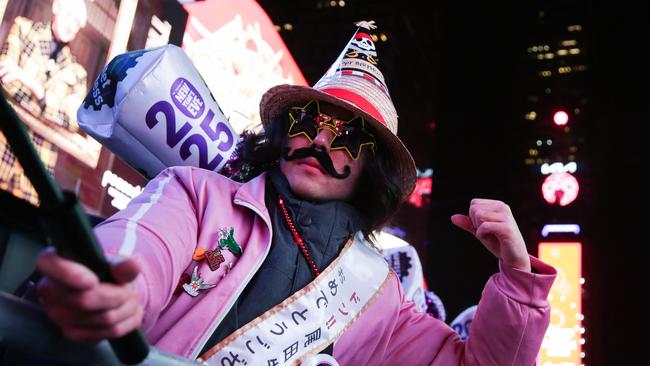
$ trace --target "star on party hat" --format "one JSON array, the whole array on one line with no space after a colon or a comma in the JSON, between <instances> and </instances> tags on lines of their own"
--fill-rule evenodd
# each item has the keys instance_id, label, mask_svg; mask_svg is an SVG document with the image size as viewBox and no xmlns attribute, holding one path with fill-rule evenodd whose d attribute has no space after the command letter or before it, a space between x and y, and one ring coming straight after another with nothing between
<instances>
[{"instance_id":1,"label":"star on party hat","mask_svg":"<svg viewBox=\"0 0 650 366\"><path fill-rule=\"evenodd\" d=\"M397 135L398 117L383 76L380 70L378 53L372 35L377 27L372 20L355 23L357 29L343 51L321 79L312 87L292 85L281 85L271 88L263 95L260 105L260 114L263 125L267 126L276 121L292 107L301 106L312 100L323 101L351 111L356 115L364 118L372 128L380 149L384 149L386 157L393 161L401 180L405 199L414 188L416 180L416 169L412 157Z\"/></svg>"}]
</instances>

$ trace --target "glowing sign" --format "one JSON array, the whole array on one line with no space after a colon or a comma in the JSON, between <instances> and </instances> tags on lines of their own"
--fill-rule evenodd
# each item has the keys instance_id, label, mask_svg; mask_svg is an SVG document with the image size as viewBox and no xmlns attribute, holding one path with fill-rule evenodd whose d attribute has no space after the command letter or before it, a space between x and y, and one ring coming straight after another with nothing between
<instances>
[{"instance_id":1,"label":"glowing sign","mask_svg":"<svg viewBox=\"0 0 650 366\"><path fill-rule=\"evenodd\" d=\"M541 165L541 173L544 175L555 173L575 173L577 169L577 162L572 162L565 164L560 162L556 162L552 164L545 163Z\"/></svg>"},{"instance_id":2,"label":"glowing sign","mask_svg":"<svg viewBox=\"0 0 650 366\"><path fill-rule=\"evenodd\" d=\"M568 114L564 111L561 110L554 113L553 118L554 123L559 126L562 126L567 124L569 120L569 118Z\"/></svg>"},{"instance_id":3,"label":"glowing sign","mask_svg":"<svg viewBox=\"0 0 650 366\"><path fill-rule=\"evenodd\" d=\"M432 191L432 178L433 170L429 168L421 172L418 168L417 173L417 177L416 186L413 191L409 196L407 200L411 204L419 208L428 203L428 198Z\"/></svg>"},{"instance_id":4,"label":"glowing sign","mask_svg":"<svg viewBox=\"0 0 650 366\"><path fill-rule=\"evenodd\" d=\"M550 204L558 204L561 206L566 206L574 201L577 197L579 190L579 185L577 179L569 173L551 173L544 181L542 185L542 193L545 200Z\"/></svg>"},{"instance_id":5,"label":"glowing sign","mask_svg":"<svg viewBox=\"0 0 650 366\"><path fill-rule=\"evenodd\" d=\"M579 225L575 224L546 224L542 229L541 233L543 237L547 237L551 233L570 233L579 234L581 229Z\"/></svg>"},{"instance_id":6,"label":"glowing sign","mask_svg":"<svg viewBox=\"0 0 650 366\"><path fill-rule=\"evenodd\" d=\"M548 296L551 308L551 321L541 346L539 365L551 365L574 366L581 365L581 334L585 332L581 322L583 318L581 311L581 243L577 242L541 242L539 246L539 258L557 269L557 277Z\"/></svg>"},{"instance_id":7,"label":"glowing sign","mask_svg":"<svg viewBox=\"0 0 650 366\"><path fill-rule=\"evenodd\" d=\"M271 87L281 84L307 85L307 83L271 20L258 3L252 0L229 1L225 0L214 0L188 3L183 5L188 14L188 21L183 41L183 47L201 75L232 126L239 133L248 128L260 126L259 107L261 96Z\"/></svg>"},{"instance_id":8,"label":"glowing sign","mask_svg":"<svg viewBox=\"0 0 650 366\"><path fill-rule=\"evenodd\" d=\"M432 177L426 178L417 178L416 186L413 191L408 198L408 202L418 208L422 207L425 203L427 201L425 197L431 194L432 190Z\"/></svg>"},{"instance_id":9,"label":"glowing sign","mask_svg":"<svg viewBox=\"0 0 650 366\"><path fill-rule=\"evenodd\" d=\"M120 210L125 208L132 198L133 198L142 192L142 187L132 185L122 178L109 170L106 170L103 175L101 185L104 187L108 186L107 193L114 199L110 202L112 206Z\"/></svg>"}]
</instances>

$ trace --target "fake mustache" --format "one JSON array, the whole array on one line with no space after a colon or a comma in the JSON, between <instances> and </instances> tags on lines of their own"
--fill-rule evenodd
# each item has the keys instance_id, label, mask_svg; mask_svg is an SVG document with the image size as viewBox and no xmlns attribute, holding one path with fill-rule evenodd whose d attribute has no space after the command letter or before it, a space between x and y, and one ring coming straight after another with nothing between
<instances>
[{"instance_id":1,"label":"fake mustache","mask_svg":"<svg viewBox=\"0 0 650 366\"><path fill-rule=\"evenodd\" d=\"M315 144L308 147L294 150L292 154L289 154L291 150L289 147L285 148L283 158L287 161L302 159L310 157L314 157L328 174L337 179L345 179L350 175L351 171L350 166L346 165L342 174L337 172L329 155L325 150L317 148Z\"/></svg>"}]
</instances>

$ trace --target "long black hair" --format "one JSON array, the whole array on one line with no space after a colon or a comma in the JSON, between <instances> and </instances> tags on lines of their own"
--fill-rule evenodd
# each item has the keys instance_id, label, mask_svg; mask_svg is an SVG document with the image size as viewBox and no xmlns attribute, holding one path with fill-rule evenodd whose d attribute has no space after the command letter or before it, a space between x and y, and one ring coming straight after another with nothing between
<instances>
[{"instance_id":1,"label":"long black hair","mask_svg":"<svg viewBox=\"0 0 650 366\"><path fill-rule=\"evenodd\" d=\"M353 205L366 219L367 224L362 231L365 237L370 240L374 239L373 233L387 224L400 205L404 195L400 177L397 173L398 168L381 147L378 141L374 155L368 148L362 153L367 154L364 168L359 180L356 191L349 203ZM289 121L287 116L282 116L273 121L265 130L259 133L247 132L243 133L234 155L222 171L226 175L237 181L245 182L260 174L279 162L288 136Z\"/></svg>"}]
</instances>

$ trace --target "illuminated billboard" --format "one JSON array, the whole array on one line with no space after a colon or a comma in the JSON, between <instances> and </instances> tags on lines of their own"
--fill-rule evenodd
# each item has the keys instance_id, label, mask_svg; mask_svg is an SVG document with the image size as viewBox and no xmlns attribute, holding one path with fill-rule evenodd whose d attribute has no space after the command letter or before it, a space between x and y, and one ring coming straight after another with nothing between
<instances>
[{"instance_id":1,"label":"illuminated billboard","mask_svg":"<svg viewBox=\"0 0 650 366\"><path fill-rule=\"evenodd\" d=\"M581 349L583 342L582 335L585 331L582 325L583 318L581 296L582 270L582 244L578 242L541 242L539 246L539 258L557 269L557 277L548 296L551 307L551 321L541 346L539 365L544 366L560 365L565 366L578 366L582 364L583 355Z\"/></svg>"},{"instance_id":2,"label":"illuminated billboard","mask_svg":"<svg viewBox=\"0 0 650 366\"><path fill-rule=\"evenodd\" d=\"M105 217L113 213L147 181L143 177L79 128L76 119L77 109L99 73L113 55L127 51L160 46L168 43L183 46L237 132L259 123L259 102L262 94L272 86L284 83L302 85L307 84L272 22L260 6L253 0L226 1L216 0L181 4L176 1L154 0L148 1L126 0L118 2L111 0L26 0L0 2L0 42L3 46L0 55L0 70L1 86L15 110L28 129L40 157L63 189L75 192L87 213ZM0 132L0 188L38 206L38 196L10 151L9 143Z\"/></svg>"},{"instance_id":3,"label":"illuminated billboard","mask_svg":"<svg viewBox=\"0 0 650 366\"><path fill-rule=\"evenodd\" d=\"M254 129L260 124L259 105L263 93L273 86L282 84L307 85L306 81L286 46L268 16L255 0L211 0L183 4L188 13L188 21L182 46L203 78L226 116L228 116L230 125L239 133L250 126Z\"/></svg>"},{"instance_id":4,"label":"illuminated billboard","mask_svg":"<svg viewBox=\"0 0 650 366\"><path fill-rule=\"evenodd\" d=\"M180 46L186 23L187 15L182 6L174 1L154 0L150 1L76 0L26 0L22 1L0 1L0 87L17 114L24 123L42 161L63 189L75 192L87 213L105 217L115 212L137 189L131 187L143 186L146 180L128 165L123 163L108 150L78 127L77 111L90 86L109 59L109 50L123 51L155 46L171 42ZM10 143L0 132L0 188L34 205L39 205L38 196L10 149ZM128 6L136 6L131 17L123 17ZM126 38L116 35L127 34Z\"/></svg>"}]
</instances>

